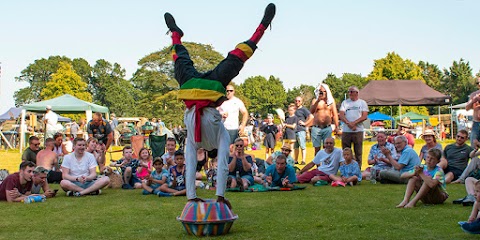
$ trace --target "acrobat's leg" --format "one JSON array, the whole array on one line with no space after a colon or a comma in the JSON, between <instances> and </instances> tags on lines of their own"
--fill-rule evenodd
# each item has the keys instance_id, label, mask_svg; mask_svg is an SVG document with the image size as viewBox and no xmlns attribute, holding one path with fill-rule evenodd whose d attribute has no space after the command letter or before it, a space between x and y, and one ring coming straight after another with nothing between
<instances>
[{"instance_id":1,"label":"acrobat's leg","mask_svg":"<svg viewBox=\"0 0 480 240\"><path fill-rule=\"evenodd\" d=\"M212 71L207 79L218 80L223 83L221 84L225 87L229 84L232 79L238 75L244 64L253 54L257 47L258 42L259 42L268 26L270 25L273 18L275 15L276 9L275 4L271 3L266 7L264 16L260 24L254 33L251 38L244 42L237 45L235 49L229 52L228 56Z\"/></svg>"},{"instance_id":2,"label":"acrobat's leg","mask_svg":"<svg viewBox=\"0 0 480 240\"><path fill-rule=\"evenodd\" d=\"M165 13L164 17L166 24L169 29L171 33L172 43L172 57L174 61L174 76L180 85L180 86L190 79L199 75L195 68L187 50L182 44L181 39L183 36L183 31L177 26L175 21L173 17L170 13Z\"/></svg>"}]
</instances>

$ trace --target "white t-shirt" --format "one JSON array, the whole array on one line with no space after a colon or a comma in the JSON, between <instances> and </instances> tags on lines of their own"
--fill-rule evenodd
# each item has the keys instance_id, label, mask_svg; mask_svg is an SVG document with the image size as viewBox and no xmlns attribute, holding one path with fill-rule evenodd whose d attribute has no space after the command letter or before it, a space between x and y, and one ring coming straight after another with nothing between
<instances>
[{"instance_id":1,"label":"white t-shirt","mask_svg":"<svg viewBox=\"0 0 480 240\"><path fill-rule=\"evenodd\" d=\"M51 129L56 129L58 120L58 118L57 114L50 110L47 114L46 112L44 119L47 120L47 129L53 130Z\"/></svg>"},{"instance_id":2,"label":"white t-shirt","mask_svg":"<svg viewBox=\"0 0 480 240\"><path fill-rule=\"evenodd\" d=\"M221 108L220 113L222 114L226 112L228 114L227 117L224 121L224 125L227 130L234 130L239 128L239 113L242 109L242 111L246 111L245 105L244 104L240 99L234 96L231 100L224 101L220 107Z\"/></svg>"},{"instance_id":3,"label":"white t-shirt","mask_svg":"<svg viewBox=\"0 0 480 240\"><path fill-rule=\"evenodd\" d=\"M167 159L171 157L173 161L174 159L174 154L170 154L169 152L165 152L161 157L163 159L163 163L166 167L167 165Z\"/></svg>"},{"instance_id":4,"label":"white t-shirt","mask_svg":"<svg viewBox=\"0 0 480 240\"><path fill-rule=\"evenodd\" d=\"M68 168L69 170L70 175L74 177L87 176L90 174L90 170L91 168L95 168L98 166L95 158L93 154L86 152L85 151L84 155L80 161L79 162L75 156L74 152L65 156L62 163L62 167Z\"/></svg>"},{"instance_id":5,"label":"white t-shirt","mask_svg":"<svg viewBox=\"0 0 480 240\"><path fill-rule=\"evenodd\" d=\"M332 174L337 174L339 167L341 162L344 162L342 151L342 150L338 148L334 148L332 152L328 153L323 149L317 153L313 160L313 164L319 165L318 170L323 172L329 175Z\"/></svg>"},{"instance_id":6,"label":"white t-shirt","mask_svg":"<svg viewBox=\"0 0 480 240\"><path fill-rule=\"evenodd\" d=\"M342 102L340 109L341 112L345 112L345 116L348 121L352 122L356 120L361 117L363 112L367 112L368 114L368 106L366 102L364 100L360 99L353 101L351 99L347 99ZM356 126L356 130L354 131L347 126L347 124L343 124L343 132L361 132L364 130L363 123L358 123Z\"/></svg>"}]
</instances>

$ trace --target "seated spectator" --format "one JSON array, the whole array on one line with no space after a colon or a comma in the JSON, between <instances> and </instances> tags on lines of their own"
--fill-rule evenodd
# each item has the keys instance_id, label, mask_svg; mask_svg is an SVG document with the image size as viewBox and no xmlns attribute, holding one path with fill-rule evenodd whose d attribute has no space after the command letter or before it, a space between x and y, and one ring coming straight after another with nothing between
<instances>
[{"instance_id":1,"label":"seated spectator","mask_svg":"<svg viewBox=\"0 0 480 240\"><path fill-rule=\"evenodd\" d=\"M152 161L149 149L145 148L141 148L139 154L139 165L137 169L136 175L138 179L142 181L143 180L149 177L151 172L152 172ZM162 168L163 166L163 159L162 161Z\"/></svg>"},{"instance_id":2,"label":"seated spectator","mask_svg":"<svg viewBox=\"0 0 480 240\"><path fill-rule=\"evenodd\" d=\"M29 139L29 147L26 149L24 151L22 155L22 160L23 162L28 161L33 162L35 165L36 163L36 158L37 154L40 150L40 142L39 138L35 136L31 136Z\"/></svg>"},{"instance_id":3,"label":"seated spectator","mask_svg":"<svg viewBox=\"0 0 480 240\"><path fill-rule=\"evenodd\" d=\"M35 166L34 162L28 161L23 161L20 165L20 171L9 175L8 175L0 185L0 201L16 202L20 202L30 195L31 193L33 173Z\"/></svg>"},{"instance_id":4,"label":"seated spectator","mask_svg":"<svg viewBox=\"0 0 480 240\"><path fill-rule=\"evenodd\" d=\"M207 189L212 188L216 188L217 172L217 167L218 161L217 157L215 157L210 161L210 165L209 169L206 171L207 181L207 185L206 187Z\"/></svg>"},{"instance_id":5,"label":"seated spectator","mask_svg":"<svg viewBox=\"0 0 480 240\"><path fill-rule=\"evenodd\" d=\"M330 174L329 177L332 181L340 182L342 183L341 185L349 184L350 186L357 185L357 183L361 182L362 178L362 174L361 173L360 168L357 162L353 160L353 153L351 149L346 147L343 151L343 153L344 163L339 167L340 173L340 177L335 174Z\"/></svg>"},{"instance_id":6,"label":"seated spectator","mask_svg":"<svg viewBox=\"0 0 480 240\"><path fill-rule=\"evenodd\" d=\"M393 144L386 141L387 139L385 132L378 132L376 136L377 138L377 143L372 146L369 153L368 158L368 164L373 166L370 167L362 173L362 179L367 179L372 177L376 179L378 173L382 170L391 169L392 167L385 155L382 152L382 148L386 148L390 151L393 156L397 155L395 148ZM373 171L375 175L371 175Z\"/></svg>"},{"instance_id":7,"label":"seated spectator","mask_svg":"<svg viewBox=\"0 0 480 240\"><path fill-rule=\"evenodd\" d=\"M465 130L460 130L457 134L455 143L450 144L446 146L443 152L443 156L439 165L439 166L443 168L445 173L446 182L449 183L458 179L466 168L470 157L470 154L474 149L465 143L468 137L468 132Z\"/></svg>"},{"instance_id":8,"label":"seated spectator","mask_svg":"<svg viewBox=\"0 0 480 240\"><path fill-rule=\"evenodd\" d=\"M203 177L202 173L202 169L203 169L205 173L209 165L207 165L208 159L207 151L202 148L199 148L197 151L197 157L196 174L196 178L195 185L198 187L203 188L206 186L205 185L202 181Z\"/></svg>"},{"instance_id":9,"label":"seated spectator","mask_svg":"<svg viewBox=\"0 0 480 240\"><path fill-rule=\"evenodd\" d=\"M407 138L408 144L411 148L413 148L415 143L415 138L412 134L408 132L409 128L408 124L402 123L398 123L398 131L394 134L390 136L389 135L388 142L389 142L393 144L396 136L404 136Z\"/></svg>"},{"instance_id":10,"label":"seated spectator","mask_svg":"<svg viewBox=\"0 0 480 240\"><path fill-rule=\"evenodd\" d=\"M185 159L183 151L177 150L174 154L174 161L177 164L169 169L169 182L164 184L160 186L160 191L167 194L160 194L159 196L186 196L185 175Z\"/></svg>"},{"instance_id":11,"label":"seated spectator","mask_svg":"<svg viewBox=\"0 0 480 240\"><path fill-rule=\"evenodd\" d=\"M167 182L169 175L168 171L164 169L163 168L163 161L160 157L156 157L153 162L153 165L154 169L146 179L147 180L142 182L143 192L144 195L152 194L159 195L160 193L160 187Z\"/></svg>"},{"instance_id":12,"label":"seated spectator","mask_svg":"<svg viewBox=\"0 0 480 240\"><path fill-rule=\"evenodd\" d=\"M32 180L32 186L31 193L34 194L40 194L40 190L43 190L44 194L47 198L53 197L56 195L56 191L50 189L49 185L47 181L47 175L50 171L40 166L38 166L34 169L33 173L34 173Z\"/></svg>"},{"instance_id":13,"label":"seated spectator","mask_svg":"<svg viewBox=\"0 0 480 240\"><path fill-rule=\"evenodd\" d=\"M281 151L276 151L269 156L266 160L265 163L267 169L270 165L271 165L275 164L276 158L281 155L287 156L286 157L287 164L293 167L294 167L295 163L295 160L290 156L291 150L292 152L291 145L287 143L286 143L281 147Z\"/></svg>"},{"instance_id":14,"label":"seated spectator","mask_svg":"<svg viewBox=\"0 0 480 240\"><path fill-rule=\"evenodd\" d=\"M234 188L239 187L242 192L245 189L254 184L254 180L251 169L253 164L253 160L252 157L244 152L245 148L244 140L240 138L236 138L233 145L234 146L234 150L228 161L229 177L230 181L226 181L231 183L229 187L227 183L227 187ZM231 180L235 178L235 181Z\"/></svg>"},{"instance_id":15,"label":"seated spectator","mask_svg":"<svg viewBox=\"0 0 480 240\"><path fill-rule=\"evenodd\" d=\"M471 160L465 169L457 180L450 182L453 183L466 183L466 178L468 177L472 177L476 179L480 179L480 160L478 157L480 153L478 146L476 146L474 150L470 152L469 156Z\"/></svg>"},{"instance_id":16,"label":"seated spectator","mask_svg":"<svg viewBox=\"0 0 480 240\"><path fill-rule=\"evenodd\" d=\"M473 234L480 234L480 213L479 215L480 207L480 182L478 181L477 181L474 186L475 192L475 202L473 205L471 213L467 221L465 222L459 222L460 225L462 230L468 233Z\"/></svg>"},{"instance_id":17,"label":"seated spectator","mask_svg":"<svg viewBox=\"0 0 480 240\"><path fill-rule=\"evenodd\" d=\"M407 187L405 193L403 201L395 207L400 208L414 208L416 204L420 199L425 204L442 204L448 197L446 190L445 176L442 169L437 165L440 161L442 154L441 150L433 148L427 152L426 163L424 166L416 165L413 170L406 172L401 175L401 178L408 179ZM411 196L413 195L414 191L417 193L414 198L410 201Z\"/></svg>"},{"instance_id":18,"label":"seated spectator","mask_svg":"<svg viewBox=\"0 0 480 240\"><path fill-rule=\"evenodd\" d=\"M380 171L379 178L380 183L406 183L408 179L399 177L404 173L413 170L415 166L420 164L420 160L417 154L407 143L408 141L406 136L401 135L395 137L395 146L397 153L399 156L398 162L394 157L391 151L386 148L382 148L382 153L388 158L388 163L392 165L394 169L388 169Z\"/></svg>"},{"instance_id":19,"label":"seated spectator","mask_svg":"<svg viewBox=\"0 0 480 240\"><path fill-rule=\"evenodd\" d=\"M62 179L62 173L59 166L57 154L53 151L54 147L54 139L52 138L47 138L45 144L45 149L42 150L37 153L37 167L42 167L48 170L47 181L49 183L59 183Z\"/></svg>"},{"instance_id":20,"label":"seated spectator","mask_svg":"<svg viewBox=\"0 0 480 240\"><path fill-rule=\"evenodd\" d=\"M166 152L161 156L163 160L164 168L168 170L173 166L175 165L174 156L174 155L176 151L176 140L173 138L169 138L171 137L167 138L165 148L166 146Z\"/></svg>"},{"instance_id":21,"label":"seated spectator","mask_svg":"<svg viewBox=\"0 0 480 240\"><path fill-rule=\"evenodd\" d=\"M101 193L101 189L109 184L110 181L108 177L105 177L97 179L96 169L98 165L92 153L85 152L86 146L86 141L82 138L76 138L73 142L74 148L73 152L65 156L62 165L62 176L63 180L59 183L63 190L67 192L67 196L73 196L80 197L88 194L97 195Z\"/></svg>"},{"instance_id":22,"label":"seated spectator","mask_svg":"<svg viewBox=\"0 0 480 240\"><path fill-rule=\"evenodd\" d=\"M294 168L286 163L286 156L282 154L282 155L277 156L275 164L269 166L266 171L266 175L265 180L269 186L274 187L279 187L292 188L294 187L293 183L297 181Z\"/></svg>"},{"instance_id":23,"label":"seated spectator","mask_svg":"<svg viewBox=\"0 0 480 240\"><path fill-rule=\"evenodd\" d=\"M88 152L94 155L95 158L99 167L99 172L103 172L104 167L103 167L105 164L105 155L103 149L104 146L102 144L98 144L98 140L96 138L92 137L87 140L86 152Z\"/></svg>"},{"instance_id":24,"label":"seated spectator","mask_svg":"<svg viewBox=\"0 0 480 240\"><path fill-rule=\"evenodd\" d=\"M141 181L137 178L136 174L138 166L139 166L139 162L137 159L133 159L133 150L131 146L125 146L123 149L123 158L114 163L111 163L110 166L115 167L120 167L122 172L123 180L124 184L122 186L123 189L127 189L142 188L142 186Z\"/></svg>"},{"instance_id":25,"label":"seated spectator","mask_svg":"<svg viewBox=\"0 0 480 240\"><path fill-rule=\"evenodd\" d=\"M424 133L423 132L422 137L426 144L422 146L421 150L420 151L419 158L422 160L426 160L428 150L435 148L440 150L443 151L443 148L441 144L439 143L437 143L434 131L430 129L426 129Z\"/></svg>"},{"instance_id":26,"label":"seated spectator","mask_svg":"<svg viewBox=\"0 0 480 240\"><path fill-rule=\"evenodd\" d=\"M342 154L342 150L334 147L335 143L333 137L329 137L324 140L324 148L317 153L312 162L308 163L300 172L300 174L297 178L298 182L303 183L307 183L309 182L313 184L320 180L330 182L332 181L329 176L337 173L340 166L340 163L344 162ZM309 171L308 170L316 165L316 169Z\"/></svg>"}]
</instances>

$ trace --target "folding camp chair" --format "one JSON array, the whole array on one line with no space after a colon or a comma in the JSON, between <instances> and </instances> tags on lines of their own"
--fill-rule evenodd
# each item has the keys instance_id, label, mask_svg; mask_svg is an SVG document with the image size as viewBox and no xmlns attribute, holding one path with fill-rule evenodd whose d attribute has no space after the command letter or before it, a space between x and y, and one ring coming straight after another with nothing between
<instances>
[{"instance_id":1,"label":"folding camp chair","mask_svg":"<svg viewBox=\"0 0 480 240\"><path fill-rule=\"evenodd\" d=\"M132 148L133 150L133 158L138 158L139 156L140 151L144 146L144 136L142 135L132 135L130 139Z\"/></svg>"},{"instance_id":2,"label":"folding camp chair","mask_svg":"<svg viewBox=\"0 0 480 240\"><path fill-rule=\"evenodd\" d=\"M153 158L157 157L161 157L165 152L165 148L167 136L167 134L159 136L155 135L150 135L149 138L150 145L152 152L152 156Z\"/></svg>"}]
</instances>

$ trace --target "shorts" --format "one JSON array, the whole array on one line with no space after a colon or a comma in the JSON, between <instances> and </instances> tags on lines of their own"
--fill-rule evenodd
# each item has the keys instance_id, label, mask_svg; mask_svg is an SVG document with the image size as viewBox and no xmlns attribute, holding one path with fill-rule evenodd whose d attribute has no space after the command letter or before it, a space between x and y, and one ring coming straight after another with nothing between
<instances>
[{"instance_id":1,"label":"shorts","mask_svg":"<svg viewBox=\"0 0 480 240\"><path fill-rule=\"evenodd\" d=\"M253 176L249 175L245 175L241 176L242 179L246 179L248 181L248 185L250 186L254 184L254 180ZM232 175L229 175L229 177L231 177L233 179L237 178L236 177Z\"/></svg>"},{"instance_id":2,"label":"shorts","mask_svg":"<svg viewBox=\"0 0 480 240\"><path fill-rule=\"evenodd\" d=\"M236 138L237 139L239 137L239 133L238 131L240 130L236 129L230 130L227 129L228 135L229 133L230 140L230 144L233 144Z\"/></svg>"},{"instance_id":3,"label":"shorts","mask_svg":"<svg viewBox=\"0 0 480 240\"><path fill-rule=\"evenodd\" d=\"M86 189L93 185L96 182L94 181L87 181L84 183L83 183L76 181L72 181L72 183L81 188Z\"/></svg>"},{"instance_id":4,"label":"shorts","mask_svg":"<svg viewBox=\"0 0 480 240\"><path fill-rule=\"evenodd\" d=\"M294 148L296 149L300 147L302 150L306 149L306 131L300 131L296 133L296 140Z\"/></svg>"},{"instance_id":5,"label":"shorts","mask_svg":"<svg viewBox=\"0 0 480 240\"><path fill-rule=\"evenodd\" d=\"M180 185L182 186L176 186L171 189L174 189L178 191L181 191L186 189L186 186L184 185Z\"/></svg>"},{"instance_id":6,"label":"shorts","mask_svg":"<svg viewBox=\"0 0 480 240\"><path fill-rule=\"evenodd\" d=\"M52 171L52 170L48 172L47 177L47 182L50 183L60 183L60 182L62 179L62 172Z\"/></svg>"},{"instance_id":7,"label":"shorts","mask_svg":"<svg viewBox=\"0 0 480 240\"><path fill-rule=\"evenodd\" d=\"M332 129L331 125L329 125L324 128L322 128L314 126L311 129L311 134L312 142L314 147L322 147L323 143L323 141L327 138L332 136Z\"/></svg>"},{"instance_id":8,"label":"shorts","mask_svg":"<svg viewBox=\"0 0 480 240\"><path fill-rule=\"evenodd\" d=\"M420 199L424 204L442 204L448 198L448 194L446 192L442 191L440 186L437 185L435 188L431 189L430 190L424 197Z\"/></svg>"},{"instance_id":9,"label":"shorts","mask_svg":"<svg viewBox=\"0 0 480 240\"><path fill-rule=\"evenodd\" d=\"M137 174L132 174L130 181L129 185L130 184L132 186L133 186L137 183L142 183L142 181L135 175Z\"/></svg>"},{"instance_id":10,"label":"shorts","mask_svg":"<svg viewBox=\"0 0 480 240\"><path fill-rule=\"evenodd\" d=\"M454 177L452 180L453 181L457 180L461 175L464 172L461 170L453 167L447 166L447 167L444 172L446 174L450 172L452 172L452 173Z\"/></svg>"}]
</instances>

